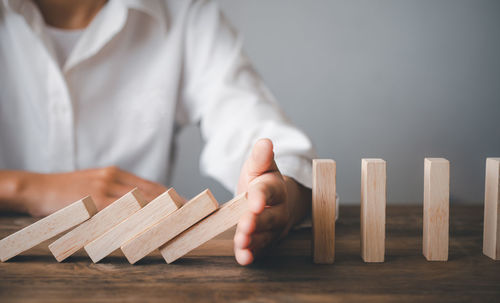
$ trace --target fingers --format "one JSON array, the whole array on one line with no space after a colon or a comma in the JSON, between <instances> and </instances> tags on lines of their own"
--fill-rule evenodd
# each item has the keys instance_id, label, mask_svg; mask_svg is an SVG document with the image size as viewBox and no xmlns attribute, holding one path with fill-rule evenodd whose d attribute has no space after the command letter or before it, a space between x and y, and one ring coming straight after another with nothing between
<instances>
[{"instance_id":1,"label":"fingers","mask_svg":"<svg viewBox=\"0 0 500 303\"><path fill-rule=\"evenodd\" d=\"M106 195L113 198L119 198L134 189L134 186L130 185L126 185L121 183L112 183L106 187Z\"/></svg>"},{"instance_id":2,"label":"fingers","mask_svg":"<svg viewBox=\"0 0 500 303\"><path fill-rule=\"evenodd\" d=\"M157 190L161 189L165 192L166 188L160 184L159 184L155 182L144 179L126 171L119 169L118 168L117 181L119 182L128 185L132 185L135 187L142 187L145 189L150 190L154 190L159 191Z\"/></svg>"},{"instance_id":3,"label":"fingers","mask_svg":"<svg viewBox=\"0 0 500 303\"><path fill-rule=\"evenodd\" d=\"M251 233L255 232L256 228L256 219L257 215L253 213L249 212L246 212L240 219L237 225L237 228L236 233L242 233L246 235L250 235Z\"/></svg>"},{"instance_id":4,"label":"fingers","mask_svg":"<svg viewBox=\"0 0 500 303\"><path fill-rule=\"evenodd\" d=\"M235 249L235 258L240 265L244 266L248 265L252 263L254 259L253 253L248 249Z\"/></svg>"},{"instance_id":5,"label":"fingers","mask_svg":"<svg viewBox=\"0 0 500 303\"><path fill-rule=\"evenodd\" d=\"M158 196L168 189L161 184L144 179L126 171L120 169L116 167L109 167L104 169L104 174L107 174L108 179L111 179L115 181L113 185L114 188L109 191L116 193L122 193L122 195L136 187L140 189L144 194L145 198L150 201ZM123 192L127 187L128 191ZM121 184L122 186L118 185Z\"/></svg>"},{"instance_id":6,"label":"fingers","mask_svg":"<svg viewBox=\"0 0 500 303\"><path fill-rule=\"evenodd\" d=\"M236 233L234 239L234 245L235 249L249 249L253 252L257 252L261 250L270 244L275 237L276 233L273 231L264 231L266 232L255 233L250 236L247 236L241 233Z\"/></svg>"},{"instance_id":7,"label":"fingers","mask_svg":"<svg viewBox=\"0 0 500 303\"><path fill-rule=\"evenodd\" d=\"M250 234L258 232L277 230L281 230L287 225L288 219L288 211L285 204L265 208L263 212L259 214L255 214L251 212L249 212L242 216L238 224L237 231L241 232L245 234Z\"/></svg>"},{"instance_id":8,"label":"fingers","mask_svg":"<svg viewBox=\"0 0 500 303\"><path fill-rule=\"evenodd\" d=\"M234 238L234 245L235 257L238 263L242 265L247 265L251 263L259 253L275 239L281 236L287 225L289 215L286 202L271 206L267 206L258 214L249 211L240 218ZM262 195L262 191L257 191Z\"/></svg>"},{"instance_id":9,"label":"fingers","mask_svg":"<svg viewBox=\"0 0 500 303\"><path fill-rule=\"evenodd\" d=\"M250 236L239 233L235 233L234 244L234 250L236 259L239 264L245 266L251 264L254 260L263 250L266 247L270 244L275 237L275 232L263 232L261 233L257 233Z\"/></svg>"},{"instance_id":10,"label":"fingers","mask_svg":"<svg viewBox=\"0 0 500 303\"><path fill-rule=\"evenodd\" d=\"M276 205L282 203L286 201L286 189L283 178L278 174L273 173L269 174L263 175L257 178L249 185L248 190L249 210L257 214L261 213L264 209L266 205Z\"/></svg>"}]
</instances>

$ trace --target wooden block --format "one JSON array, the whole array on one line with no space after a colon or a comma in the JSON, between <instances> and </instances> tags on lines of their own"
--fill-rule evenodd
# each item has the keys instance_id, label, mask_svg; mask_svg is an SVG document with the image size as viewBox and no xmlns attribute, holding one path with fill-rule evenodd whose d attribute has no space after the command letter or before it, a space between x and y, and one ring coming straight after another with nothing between
<instances>
[{"instance_id":1,"label":"wooden block","mask_svg":"<svg viewBox=\"0 0 500 303\"><path fill-rule=\"evenodd\" d=\"M96 263L117 249L126 242L145 230L158 222L162 218L172 213L182 206L184 201L176 192L172 187L170 189L149 203L144 207L93 241L87 244L84 248L92 260Z\"/></svg>"},{"instance_id":2,"label":"wooden block","mask_svg":"<svg viewBox=\"0 0 500 303\"><path fill-rule=\"evenodd\" d=\"M248 210L247 199L247 193L245 192L237 196L223 205L222 207L208 217L194 225L182 233L172 240L160 247L160 252L167 263L171 263L220 234L236 225L243 214Z\"/></svg>"},{"instance_id":3,"label":"wooden block","mask_svg":"<svg viewBox=\"0 0 500 303\"><path fill-rule=\"evenodd\" d=\"M361 178L361 256L365 262L384 262L385 250L385 232L386 210L386 162L381 159L362 159Z\"/></svg>"},{"instance_id":4,"label":"wooden block","mask_svg":"<svg viewBox=\"0 0 500 303\"><path fill-rule=\"evenodd\" d=\"M185 230L211 213L218 208L218 203L209 190L207 189L189 201L179 209L171 214L164 217L155 224L121 246L122 251L130 263L133 264L141 259Z\"/></svg>"},{"instance_id":5,"label":"wooden block","mask_svg":"<svg viewBox=\"0 0 500 303\"><path fill-rule=\"evenodd\" d=\"M484 223L483 246L483 253L487 256L495 260L500 260L500 158L487 158L486 163L485 190L484 213Z\"/></svg>"},{"instance_id":6,"label":"wooden block","mask_svg":"<svg viewBox=\"0 0 500 303\"><path fill-rule=\"evenodd\" d=\"M146 200L143 198L138 189L134 189L105 208L90 219L64 235L48 246L58 262L62 261L95 239L139 210L143 206L147 204Z\"/></svg>"},{"instance_id":7,"label":"wooden block","mask_svg":"<svg viewBox=\"0 0 500 303\"><path fill-rule=\"evenodd\" d=\"M334 160L322 159L314 159L313 164L312 208L313 256L314 263L321 264L330 264L334 262L335 252L335 228L336 206L336 163Z\"/></svg>"},{"instance_id":8,"label":"wooden block","mask_svg":"<svg viewBox=\"0 0 500 303\"><path fill-rule=\"evenodd\" d=\"M448 160L441 158L425 158L424 193L423 226L423 253L428 261L447 261L448 257L449 235L449 170L450 168Z\"/></svg>"},{"instance_id":9,"label":"wooden block","mask_svg":"<svg viewBox=\"0 0 500 303\"><path fill-rule=\"evenodd\" d=\"M34 223L5 238L0 241L0 259L3 262L63 232L78 225L92 217L97 211L95 204L90 197L85 197Z\"/></svg>"}]
</instances>

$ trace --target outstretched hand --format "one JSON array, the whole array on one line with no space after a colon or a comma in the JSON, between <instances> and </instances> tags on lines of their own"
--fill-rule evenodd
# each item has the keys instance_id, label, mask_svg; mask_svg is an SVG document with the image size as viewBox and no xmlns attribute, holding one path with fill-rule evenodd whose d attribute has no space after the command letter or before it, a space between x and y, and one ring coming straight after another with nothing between
<instances>
[{"instance_id":1,"label":"outstretched hand","mask_svg":"<svg viewBox=\"0 0 500 303\"><path fill-rule=\"evenodd\" d=\"M310 191L292 179L281 174L274 160L273 143L268 139L261 139L254 146L251 154L242 168L238 185L238 194L247 190L248 194L249 211L241 217L234 238L234 248L236 261L242 265L247 265L252 263L262 250L274 241L286 235L292 226L305 215L310 207Z\"/></svg>"}]
</instances>

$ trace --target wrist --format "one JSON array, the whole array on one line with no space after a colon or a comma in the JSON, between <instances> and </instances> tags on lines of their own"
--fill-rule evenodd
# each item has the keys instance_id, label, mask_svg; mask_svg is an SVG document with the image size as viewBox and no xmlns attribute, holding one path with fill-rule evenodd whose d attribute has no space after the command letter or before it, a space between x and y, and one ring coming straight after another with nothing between
<instances>
[{"instance_id":1,"label":"wrist","mask_svg":"<svg viewBox=\"0 0 500 303\"><path fill-rule=\"evenodd\" d=\"M287 197L289 209L289 228L300 222L307 216L311 209L311 202L312 198L311 194L311 189L308 188L299 183L292 178L284 175L287 192Z\"/></svg>"}]
</instances>

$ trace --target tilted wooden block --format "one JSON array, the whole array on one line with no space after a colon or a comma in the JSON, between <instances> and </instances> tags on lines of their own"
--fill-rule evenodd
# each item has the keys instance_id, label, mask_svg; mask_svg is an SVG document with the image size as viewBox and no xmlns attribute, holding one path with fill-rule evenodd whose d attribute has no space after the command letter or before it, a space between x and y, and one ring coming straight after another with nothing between
<instances>
[{"instance_id":1,"label":"tilted wooden block","mask_svg":"<svg viewBox=\"0 0 500 303\"><path fill-rule=\"evenodd\" d=\"M386 210L386 162L381 159L362 159L361 180L361 256L365 262L383 262L385 254L385 232Z\"/></svg>"},{"instance_id":2,"label":"tilted wooden block","mask_svg":"<svg viewBox=\"0 0 500 303\"><path fill-rule=\"evenodd\" d=\"M424 189L423 227L423 254L428 261L448 261L449 232L449 182L450 184L449 173L450 166L448 160L441 158L425 158Z\"/></svg>"},{"instance_id":3,"label":"tilted wooden block","mask_svg":"<svg viewBox=\"0 0 500 303\"><path fill-rule=\"evenodd\" d=\"M1 240L0 243L0 257L3 262L51 238L91 218L97 211L95 204L90 197L85 197L36 222Z\"/></svg>"},{"instance_id":4,"label":"tilted wooden block","mask_svg":"<svg viewBox=\"0 0 500 303\"><path fill-rule=\"evenodd\" d=\"M323 264L330 264L334 262L335 254L335 228L336 206L336 163L334 160L322 159L313 159L313 175L312 198L312 221L313 243L313 259L314 263Z\"/></svg>"},{"instance_id":5,"label":"tilted wooden block","mask_svg":"<svg viewBox=\"0 0 500 303\"><path fill-rule=\"evenodd\" d=\"M143 206L147 204L146 200L143 198L138 189L134 189L99 212L90 219L64 235L48 246L58 262L62 261L98 237L136 212Z\"/></svg>"},{"instance_id":6,"label":"tilted wooden block","mask_svg":"<svg viewBox=\"0 0 500 303\"><path fill-rule=\"evenodd\" d=\"M101 260L129 240L156 223L162 218L172 213L176 210L181 207L184 201L176 192L172 187L167 191L149 203L144 207L93 241L87 244L84 248L87 253L95 263Z\"/></svg>"},{"instance_id":7,"label":"tilted wooden block","mask_svg":"<svg viewBox=\"0 0 500 303\"><path fill-rule=\"evenodd\" d=\"M209 190L207 189L189 201L180 208L171 214L164 217L155 224L121 246L122 251L130 263L133 264L141 259L185 230L211 213L218 208L218 203Z\"/></svg>"},{"instance_id":8,"label":"tilted wooden block","mask_svg":"<svg viewBox=\"0 0 500 303\"><path fill-rule=\"evenodd\" d=\"M486 163L485 190L484 213L484 223L483 246L483 253L487 256L495 260L500 260L500 158L487 158Z\"/></svg>"},{"instance_id":9,"label":"tilted wooden block","mask_svg":"<svg viewBox=\"0 0 500 303\"><path fill-rule=\"evenodd\" d=\"M242 215L248 210L247 193L242 193L226 203L212 214L203 220L197 223L167 243L160 247L160 252L167 263L171 263L213 238L237 224Z\"/></svg>"}]
</instances>

